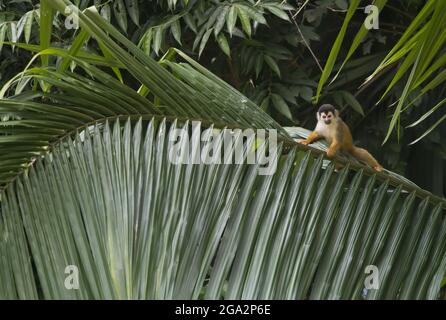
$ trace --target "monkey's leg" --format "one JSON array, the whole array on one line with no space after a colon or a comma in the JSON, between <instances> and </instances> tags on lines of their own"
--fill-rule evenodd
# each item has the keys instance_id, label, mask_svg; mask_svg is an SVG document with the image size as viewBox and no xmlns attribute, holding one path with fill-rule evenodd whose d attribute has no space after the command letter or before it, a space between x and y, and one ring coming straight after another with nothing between
<instances>
[{"instance_id":1,"label":"monkey's leg","mask_svg":"<svg viewBox=\"0 0 446 320\"><path fill-rule=\"evenodd\" d=\"M306 145L308 145L316 141L321 139L322 137L315 131L314 131L306 138L308 139L297 141L300 143Z\"/></svg>"},{"instance_id":2,"label":"monkey's leg","mask_svg":"<svg viewBox=\"0 0 446 320\"><path fill-rule=\"evenodd\" d=\"M338 151L341 147L341 145L337 140L333 140L333 141L327 151L327 156L330 158L334 157Z\"/></svg>"},{"instance_id":3,"label":"monkey's leg","mask_svg":"<svg viewBox=\"0 0 446 320\"><path fill-rule=\"evenodd\" d=\"M376 171L380 172L383 171L383 168L373 156L366 150L362 148L354 147L349 152L357 159L366 163L370 166Z\"/></svg>"}]
</instances>

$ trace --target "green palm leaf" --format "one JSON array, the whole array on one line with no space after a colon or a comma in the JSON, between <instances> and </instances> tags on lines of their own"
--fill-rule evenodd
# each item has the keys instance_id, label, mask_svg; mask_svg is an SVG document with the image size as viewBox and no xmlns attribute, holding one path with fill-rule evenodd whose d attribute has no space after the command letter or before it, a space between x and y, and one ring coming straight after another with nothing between
<instances>
[{"instance_id":1,"label":"green palm leaf","mask_svg":"<svg viewBox=\"0 0 446 320\"><path fill-rule=\"evenodd\" d=\"M284 129L239 92L179 51L172 50L160 64L147 56L106 22L91 8L79 15L83 31L106 47L110 67L118 66L139 82L136 86L147 88L147 98L102 69L86 61L76 49L64 51L47 48L34 57L53 55L75 62L83 72L73 73L50 66L29 68L12 80L3 88L0 103L0 182L2 186L0 224L0 299L47 299L260 299L324 299L436 298L446 269L446 223L443 218L446 200L434 196L391 172L378 174L342 155L335 159L345 166L340 172L335 171L333 163L323 158L325 145L319 144L309 147L294 143L291 137L305 137L309 132L299 128ZM216 155L224 149L223 128L240 129L276 129L280 146L270 160L277 160L277 171L271 175L258 175L260 164L191 163L175 164L171 159L173 140L183 146L181 157L210 154L209 143L213 141ZM364 290L365 267L375 265L380 273L378 289ZM245 139L243 158L255 151L273 150L268 143ZM12 89L25 81L49 84L48 91L32 90L15 93ZM66 270L75 265L79 273L79 290L70 290ZM68 1L56 0L49 3L63 13ZM182 129L179 141L173 139L177 129ZM242 139L241 132L234 130L235 139ZM192 147L186 152L184 148L189 141ZM185 62L171 60L174 55Z\"/></svg>"},{"instance_id":2,"label":"green palm leaf","mask_svg":"<svg viewBox=\"0 0 446 320\"><path fill-rule=\"evenodd\" d=\"M280 156L277 173L267 176L258 175L258 165L198 165L192 164L176 165L169 161L169 139L174 129L184 127L175 121L169 126L165 121L124 118L120 121L94 126L73 138L67 138L54 149L50 156L37 161L26 176L22 175L2 194L3 234L0 247L3 264L9 264L0 273L2 298L44 298L48 299L111 298L129 299L172 298L197 299L203 291L206 298L244 299L271 298L295 299L348 298L363 298L364 267L375 264L380 270L382 284L378 290L366 292L364 298L436 298L445 264L446 223L441 222L441 205L417 198L415 192L407 193L400 187L396 188L367 175L361 170L356 173L347 167L337 174L332 164L324 168L322 158L316 154L293 147L288 153ZM72 264L79 267L80 290L66 290L64 269ZM191 153L204 152L199 135L192 135L192 145L199 146ZM30 257L38 273L33 273ZM406 277L419 277L408 283ZM244 151L252 150L249 142Z\"/></svg>"}]
</instances>

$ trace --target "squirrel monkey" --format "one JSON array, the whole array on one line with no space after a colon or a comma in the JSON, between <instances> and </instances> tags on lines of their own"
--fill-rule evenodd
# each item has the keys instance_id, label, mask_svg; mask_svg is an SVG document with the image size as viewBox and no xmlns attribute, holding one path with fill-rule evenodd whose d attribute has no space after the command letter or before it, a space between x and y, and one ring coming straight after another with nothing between
<instances>
[{"instance_id":1,"label":"squirrel monkey","mask_svg":"<svg viewBox=\"0 0 446 320\"><path fill-rule=\"evenodd\" d=\"M325 139L330 145L327 151L327 156L331 158L339 151L337 150L345 151L349 153L357 159L371 166L374 170L379 172L383 171L383 168L371 154L365 149L356 147L353 143L352 136L348 126L345 123L339 116L339 111L329 104L324 104L317 110L317 119L318 121L315 130L309 135L307 139L299 141L301 143L305 145L311 144L311 143L320 139Z\"/></svg>"}]
</instances>

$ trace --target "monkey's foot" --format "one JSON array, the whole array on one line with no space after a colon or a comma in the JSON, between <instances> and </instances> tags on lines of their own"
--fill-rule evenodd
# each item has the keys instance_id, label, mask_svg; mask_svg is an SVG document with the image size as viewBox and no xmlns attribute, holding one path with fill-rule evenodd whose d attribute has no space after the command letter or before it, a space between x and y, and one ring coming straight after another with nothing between
<instances>
[{"instance_id":1,"label":"monkey's foot","mask_svg":"<svg viewBox=\"0 0 446 320\"><path fill-rule=\"evenodd\" d=\"M373 167L374 170L378 172L382 172L384 170L382 166L380 165L376 165L378 166Z\"/></svg>"},{"instance_id":2,"label":"monkey's foot","mask_svg":"<svg viewBox=\"0 0 446 320\"><path fill-rule=\"evenodd\" d=\"M305 139L298 139L297 142L304 145L308 145L310 143Z\"/></svg>"}]
</instances>

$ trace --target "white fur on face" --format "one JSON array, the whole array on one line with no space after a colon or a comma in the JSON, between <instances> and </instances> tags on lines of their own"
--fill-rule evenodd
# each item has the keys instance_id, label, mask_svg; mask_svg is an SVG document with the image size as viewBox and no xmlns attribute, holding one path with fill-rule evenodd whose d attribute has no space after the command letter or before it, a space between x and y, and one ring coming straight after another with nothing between
<instances>
[{"instance_id":1,"label":"white fur on face","mask_svg":"<svg viewBox=\"0 0 446 320\"><path fill-rule=\"evenodd\" d=\"M336 122L337 122L337 118L331 111L327 113L320 113L322 114L317 113L317 115L318 121L315 130L318 134L322 136L330 143L331 143L332 139L336 134L337 127ZM330 124L325 123L328 120L330 120Z\"/></svg>"},{"instance_id":2,"label":"white fur on face","mask_svg":"<svg viewBox=\"0 0 446 320\"><path fill-rule=\"evenodd\" d=\"M317 113L317 117L318 121L332 121L337 117L336 113L336 111L334 115L333 112L329 111L327 112Z\"/></svg>"}]
</instances>

